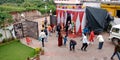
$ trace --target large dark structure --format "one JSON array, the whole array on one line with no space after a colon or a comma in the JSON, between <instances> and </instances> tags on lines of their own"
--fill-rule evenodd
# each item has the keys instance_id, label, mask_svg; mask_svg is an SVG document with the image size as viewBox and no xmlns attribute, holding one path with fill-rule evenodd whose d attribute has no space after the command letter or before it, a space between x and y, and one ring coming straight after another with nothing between
<instances>
[{"instance_id":1,"label":"large dark structure","mask_svg":"<svg viewBox=\"0 0 120 60\"><path fill-rule=\"evenodd\" d=\"M29 21L25 20L27 21L25 21L15 24L14 25L15 34L17 38L22 38L28 36L33 38L38 39L39 35L38 27L38 23L37 22Z\"/></svg>"},{"instance_id":2,"label":"large dark structure","mask_svg":"<svg viewBox=\"0 0 120 60\"><path fill-rule=\"evenodd\" d=\"M110 21L114 20L106 10L100 8L86 7L86 16L87 22L87 26L90 30L94 30L96 33L101 32L103 32L103 30L106 30L110 22Z\"/></svg>"},{"instance_id":3,"label":"large dark structure","mask_svg":"<svg viewBox=\"0 0 120 60\"><path fill-rule=\"evenodd\" d=\"M55 15L50 15L50 24L51 26L56 25L57 25L57 19Z\"/></svg>"}]
</instances>

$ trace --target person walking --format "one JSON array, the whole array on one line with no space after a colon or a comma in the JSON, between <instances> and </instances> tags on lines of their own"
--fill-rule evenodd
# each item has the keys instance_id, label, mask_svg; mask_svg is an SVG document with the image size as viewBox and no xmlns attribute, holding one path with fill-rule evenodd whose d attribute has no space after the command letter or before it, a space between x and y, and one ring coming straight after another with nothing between
<instances>
[{"instance_id":1,"label":"person walking","mask_svg":"<svg viewBox=\"0 0 120 60\"><path fill-rule=\"evenodd\" d=\"M42 29L41 32L39 35L40 38L41 36L42 42L42 47L44 47L44 39L46 36L44 31Z\"/></svg>"},{"instance_id":2,"label":"person walking","mask_svg":"<svg viewBox=\"0 0 120 60\"><path fill-rule=\"evenodd\" d=\"M97 38L97 39L99 42L98 49L102 49L104 41L103 37L99 32Z\"/></svg>"},{"instance_id":3,"label":"person walking","mask_svg":"<svg viewBox=\"0 0 120 60\"><path fill-rule=\"evenodd\" d=\"M75 45L77 44L75 40L71 39L70 42L70 51L73 51L71 50L75 51Z\"/></svg>"},{"instance_id":4,"label":"person walking","mask_svg":"<svg viewBox=\"0 0 120 60\"><path fill-rule=\"evenodd\" d=\"M48 35L51 36L52 34L51 35L52 31L52 28L49 24L48 26Z\"/></svg>"},{"instance_id":5,"label":"person walking","mask_svg":"<svg viewBox=\"0 0 120 60\"><path fill-rule=\"evenodd\" d=\"M66 47L67 37L68 36L65 36L64 39L64 44Z\"/></svg>"},{"instance_id":6,"label":"person walking","mask_svg":"<svg viewBox=\"0 0 120 60\"><path fill-rule=\"evenodd\" d=\"M116 55L117 55L119 60L120 60L120 42L119 40L117 45L115 45L114 52L111 57L111 60L115 60L112 58Z\"/></svg>"},{"instance_id":7,"label":"person walking","mask_svg":"<svg viewBox=\"0 0 120 60\"><path fill-rule=\"evenodd\" d=\"M95 35L94 36L94 31L91 31L90 33L89 40L90 44L93 44Z\"/></svg>"},{"instance_id":8,"label":"person walking","mask_svg":"<svg viewBox=\"0 0 120 60\"><path fill-rule=\"evenodd\" d=\"M89 43L87 39L86 34L83 34L82 43L83 43L81 49L83 51L87 51L86 48L87 48Z\"/></svg>"}]
</instances>

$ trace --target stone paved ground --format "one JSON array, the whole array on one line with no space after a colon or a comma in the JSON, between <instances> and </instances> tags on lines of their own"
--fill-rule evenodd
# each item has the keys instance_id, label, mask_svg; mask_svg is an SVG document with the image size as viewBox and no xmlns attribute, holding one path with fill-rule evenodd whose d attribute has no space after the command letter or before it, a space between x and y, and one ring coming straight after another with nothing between
<instances>
[{"instance_id":1,"label":"stone paved ground","mask_svg":"<svg viewBox=\"0 0 120 60\"><path fill-rule=\"evenodd\" d=\"M53 32L52 37L51 35L48 39L48 42L45 42L45 48L44 46L45 54L46 55L42 55L40 56L41 60L96 60L94 59L101 60L105 60L106 57L106 60L110 60L110 56L112 55L114 48L113 50L114 47L111 42L111 41L108 40L108 34L105 33L103 34L105 39L105 42L102 50L98 50L97 48L98 46L98 42L96 39L93 45L89 45L87 49L87 52L81 51L80 49L82 45L82 41L80 41L80 38L82 37L75 38L73 39L77 41L76 49L75 52L71 51L69 51L69 41L67 41L67 46L66 47L64 46L58 47L57 44L57 38ZM116 58L115 56L116 60L119 60ZM72 38L67 39L69 40Z\"/></svg>"},{"instance_id":2,"label":"stone paved ground","mask_svg":"<svg viewBox=\"0 0 120 60\"><path fill-rule=\"evenodd\" d=\"M68 38L67 44L66 48L65 46L58 47L57 44L58 40L57 42L57 36L56 38L55 33L53 33L52 36L48 37L48 42L45 42L45 47L43 48L45 51L45 55L41 55L40 58L42 60L110 60L110 58L113 52L114 48L113 43L112 45L111 41L108 40L108 35L109 37L108 33L103 33L103 36L105 40L104 45L102 50L98 50L97 47L98 49L98 42L96 39L93 45L89 45L87 49L87 52L81 51L80 49L82 45L82 41L80 41L80 39L81 37L74 38L75 41L76 39L77 43L75 52L71 51L69 51L69 40L72 38ZM33 41L33 45L30 46L35 47L39 47L41 46L41 42L40 42L36 40L32 39ZM37 21L39 26L39 30L40 32L41 25L41 21L45 19L43 18L39 19L34 20ZM115 55L115 60L119 60L118 59ZM48 18L49 20L49 17Z\"/></svg>"}]
</instances>

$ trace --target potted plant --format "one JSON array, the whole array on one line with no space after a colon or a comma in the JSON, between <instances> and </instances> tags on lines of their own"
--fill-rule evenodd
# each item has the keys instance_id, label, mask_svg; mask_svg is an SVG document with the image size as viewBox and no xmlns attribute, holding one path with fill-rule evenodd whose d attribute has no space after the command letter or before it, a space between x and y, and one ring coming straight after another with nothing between
<instances>
[{"instance_id":1,"label":"potted plant","mask_svg":"<svg viewBox=\"0 0 120 60\"><path fill-rule=\"evenodd\" d=\"M35 48L35 53L38 54L40 53L41 49L42 48Z\"/></svg>"},{"instance_id":2,"label":"potted plant","mask_svg":"<svg viewBox=\"0 0 120 60\"><path fill-rule=\"evenodd\" d=\"M36 60L40 60L40 55L38 54L37 53Z\"/></svg>"}]
</instances>

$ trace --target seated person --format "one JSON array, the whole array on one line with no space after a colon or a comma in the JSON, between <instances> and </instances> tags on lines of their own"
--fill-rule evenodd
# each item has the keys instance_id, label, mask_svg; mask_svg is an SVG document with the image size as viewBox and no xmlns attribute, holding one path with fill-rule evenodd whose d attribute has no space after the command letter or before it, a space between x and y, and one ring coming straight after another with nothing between
<instances>
[{"instance_id":1,"label":"seated person","mask_svg":"<svg viewBox=\"0 0 120 60\"><path fill-rule=\"evenodd\" d=\"M27 45L29 45L32 41L27 35L26 40Z\"/></svg>"}]
</instances>

